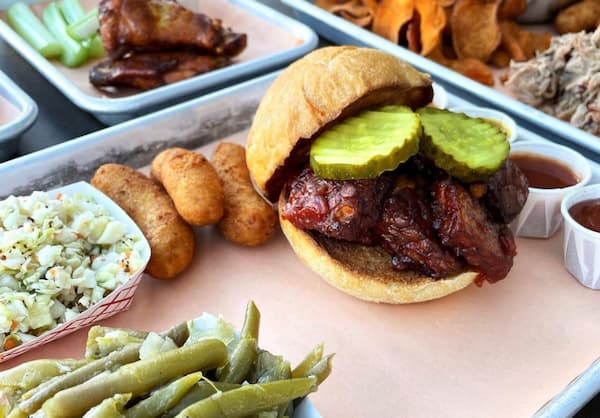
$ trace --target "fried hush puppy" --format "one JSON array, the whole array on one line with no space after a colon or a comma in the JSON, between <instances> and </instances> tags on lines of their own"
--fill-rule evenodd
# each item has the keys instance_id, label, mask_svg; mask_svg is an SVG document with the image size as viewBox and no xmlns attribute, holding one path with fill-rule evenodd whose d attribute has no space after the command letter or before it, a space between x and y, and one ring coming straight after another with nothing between
<instances>
[{"instance_id":1,"label":"fried hush puppy","mask_svg":"<svg viewBox=\"0 0 600 418\"><path fill-rule=\"evenodd\" d=\"M183 148L169 148L158 154L154 159L151 166L152 176L161 183L173 201L178 212L185 221L192 225L201 226L215 224L222 218L224 211L224 195L221 181L216 171L203 155Z\"/></svg>"},{"instance_id":2,"label":"fried hush puppy","mask_svg":"<svg viewBox=\"0 0 600 418\"><path fill-rule=\"evenodd\" d=\"M571 32L591 31L600 25L600 2L597 0L584 0L570 6L559 12L555 20L555 25L559 33L563 34Z\"/></svg>"},{"instance_id":3,"label":"fried hush puppy","mask_svg":"<svg viewBox=\"0 0 600 418\"><path fill-rule=\"evenodd\" d=\"M246 164L245 151L243 146L235 144L222 142L216 148L212 157L211 162L216 170L223 184L225 199L225 211L222 219L218 224L219 229L226 239L242 245L252 246L262 244L270 238L278 221L274 208L264 200L255 190L250 179L249 172Z\"/></svg>"},{"instance_id":4,"label":"fried hush puppy","mask_svg":"<svg viewBox=\"0 0 600 418\"><path fill-rule=\"evenodd\" d=\"M93 185L117 203L134 221L139 227L149 242L151 249L151 258L147 267L146 272L158 279L169 279L174 277L185 269L191 262L194 253L195 239L191 226L186 223L178 213L171 199L161 186L143 174L129 167L117 164L106 164L99 167L91 181Z\"/></svg>"}]
</instances>

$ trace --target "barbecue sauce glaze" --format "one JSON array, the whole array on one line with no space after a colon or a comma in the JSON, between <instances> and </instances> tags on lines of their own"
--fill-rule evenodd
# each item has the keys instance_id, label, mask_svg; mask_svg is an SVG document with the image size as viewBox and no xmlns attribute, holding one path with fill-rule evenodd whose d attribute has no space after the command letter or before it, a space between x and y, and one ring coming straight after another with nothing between
<instances>
[{"instance_id":1,"label":"barbecue sauce glaze","mask_svg":"<svg viewBox=\"0 0 600 418\"><path fill-rule=\"evenodd\" d=\"M583 201L576 204L569 209L570 214L576 222L587 228L600 233L600 199L593 199L591 200Z\"/></svg>"},{"instance_id":2,"label":"barbecue sauce glaze","mask_svg":"<svg viewBox=\"0 0 600 418\"><path fill-rule=\"evenodd\" d=\"M551 158L535 154L527 153L515 153L510 156L510 160L518 166L520 170L524 173L528 181L530 187L545 189L549 189L569 187L578 183L579 179L575 173L567 166L561 162Z\"/></svg>"}]
</instances>

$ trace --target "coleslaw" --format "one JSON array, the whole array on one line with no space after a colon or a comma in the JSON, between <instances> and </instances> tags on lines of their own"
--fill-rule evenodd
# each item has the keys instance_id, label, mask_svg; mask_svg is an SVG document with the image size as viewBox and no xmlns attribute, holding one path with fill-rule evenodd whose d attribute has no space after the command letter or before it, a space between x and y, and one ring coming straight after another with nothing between
<instances>
[{"instance_id":1,"label":"coleslaw","mask_svg":"<svg viewBox=\"0 0 600 418\"><path fill-rule=\"evenodd\" d=\"M29 196L18 197L12 196L0 202L0 351L4 351L31 340L43 333L69 320L98 302L109 293L124 283L138 270L143 267L143 240L138 235L127 234L125 225L111 216L107 209L98 204L92 197L77 193L70 196L60 194L53 196L43 192L35 192Z\"/></svg>"}]
</instances>

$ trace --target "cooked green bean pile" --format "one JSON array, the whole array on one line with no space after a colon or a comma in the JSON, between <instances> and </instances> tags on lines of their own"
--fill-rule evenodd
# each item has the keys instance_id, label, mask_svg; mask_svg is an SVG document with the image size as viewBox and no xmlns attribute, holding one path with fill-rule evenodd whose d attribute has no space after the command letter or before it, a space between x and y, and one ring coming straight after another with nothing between
<instances>
[{"instance_id":1,"label":"cooked green bean pile","mask_svg":"<svg viewBox=\"0 0 600 418\"><path fill-rule=\"evenodd\" d=\"M160 334L126 329L97 326L91 328L88 334L85 359L34 360L0 373L0 418L25 418L30 416L52 418L80 417L87 418L148 418L152 417L169 418L276 418L292 416L295 403L317 388L327 377L331 371L333 355L323 355L323 345L318 345L293 369L285 359L258 347L260 314L254 303L250 302L247 307L243 326L239 334L224 319L205 314L197 319L181 323Z\"/></svg>"}]
</instances>

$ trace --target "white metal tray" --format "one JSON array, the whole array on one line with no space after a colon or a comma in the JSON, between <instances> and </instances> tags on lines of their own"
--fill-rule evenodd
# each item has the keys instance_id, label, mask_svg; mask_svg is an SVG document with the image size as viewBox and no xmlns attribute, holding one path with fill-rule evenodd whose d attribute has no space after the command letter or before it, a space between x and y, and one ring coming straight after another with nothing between
<instances>
[{"instance_id":1,"label":"white metal tray","mask_svg":"<svg viewBox=\"0 0 600 418\"><path fill-rule=\"evenodd\" d=\"M0 36L51 83L78 107L91 113L103 123L112 125L192 97L196 97L204 92L231 84L236 80L252 77L272 70L307 53L317 45L317 36L309 27L255 0L219 0L225 6L236 9L256 19L252 26L261 32L261 26L271 25L283 34L295 40L287 43L285 49L267 50L264 45L260 45L261 52L253 53L251 57L244 57L245 52L231 65L175 83L146 91L138 91L118 97L101 95L91 87L87 81L88 64L73 71L65 68L45 58L35 51L2 17L2 10L7 8L12 1L0 0ZM249 33L248 42L249 47L254 41ZM215 3L206 5L218 9L219 5ZM27 3L40 3L39 0L31 0Z\"/></svg>"},{"instance_id":2,"label":"white metal tray","mask_svg":"<svg viewBox=\"0 0 600 418\"><path fill-rule=\"evenodd\" d=\"M206 292L212 292L212 285L201 284L200 280L210 280L223 269L227 273L237 263L243 263L247 272L231 279L231 287L240 286L278 309L304 309L304 315L294 315L294 321L311 330L312 337L319 336L330 346L337 340L337 355L332 376L312 398L323 413L333 416L354 398L363 399L369 390L390 404L408 402L404 393L389 391L383 392L376 382L356 373L355 367L383 361L382 354L363 350L361 343L354 348L347 338L360 339L359 323L341 325L322 317L319 323L306 321L303 316L315 316L310 311L321 312L323 316L337 315L334 319L339 320L353 311L351 317L381 321L385 317L401 326L398 332L405 332L412 324L400 323L404 316L426 315L439 309L449 315L456 310L466 309L488 293L506 290L503 284L496 284L494 288L470 289L477 295L467 293L435 302L412 307L385 307L358 301L331 289L309 273L296 259L281 238L256 252L232 248L230 244L212 239L200 249L205 258L199 262L203 270L194 277L202 294L200 303L216 306L202 306L203 310L214 312L230 309L233 290L225 284L218 288L216 300L211 299ZM44 190L67 183L91 178L96 168L104 162L117 162L140 168L148 165L155 154L166 147L179 146L198 148L215 140L232 136L249 127L257 105L276 74L270 74L242 84L47 149L0 164L0 197L12 193L28 193L36 188ZM542 405L554 393L547 393L529 412L537 417L565 417L578 410L600 390L599 365L598 361L584 371L583 365L567 374L571 377L584 372L569 384L567 377L554 386L557 393L563 384L567 387L546 404ZM297 335L298 328L289 329L290 316L273 319L272 326L280 325L278 336L272 338L286 352L303 339ZM142 301L158 290L164 298L177 293L176 281L172 283L142 283L142 295L135 300ZM520 354L515 352L508 355L512 374L540 383L541 376L525 376L520 368L525 366L522 362L512 363ZM381 372L402 380L417 381L424 376L403 376L396 358L388 358L395 366ZM204 253L220 250L227 251L228 266L211 265L213 255ZM541 141L545 139L521 127L518 141ZM434 364L448 364L437 358L438 363L423 364L422 373L426 376L439 374ZM382 407L377 402L370 405L361 403L362 411L353 416L368 416L368 411ZM480 388L468 386L469 380L460 382L470 388L465 395L465 406ZM134 305L132 310L116 317L115 321L136 320ZM370 343L377 347L390 337L391 328ZM525 391L521 401L531 402L526 389L520 388L521 382L511 380L514 390ZM424 409L427 397L410 397L410 403ZM448 107L463 105L464 100L448 94ZM600 182L600 166L592 161L594 175L593 182ZM574 293L584 292L588 303L593 291L570 287ZM483 366L470 363L469 369L461 369L464 374ZM267 287L278 289L278 297L275 301ZM561 364L544 364L545 370L560 368ZM251 293L235 294L234 299L252 297ZM393 416L399 412L394 409L380 416ZM462 376L452 374L452 382L459 382ZM417 346L422 335L415 333L414 340ZM493 354L486 359L492 363L498 361ZM570 285L574 278L560 276ZM553 310L560 309L560 300L556 300ZM431 351L431 347L421 347L418 352ZM277 262L286 266L284 270L276 269ZM156 323L156 329L163 329L167 324ZM499 300L490 310L502 307ZM397 389L409 391L413 384ZM45 351L39 355L49 356L54 351ZM309 294L316 299L312 300L301 299ZM444 319L436 315L439 327ZM252 266L258 258L261 267ZM468 354L472 348L460 349ZM508 327L512 335L517 329ZM147 321L161 321L158 317ZM121 322L113 322L121 326L127 326ZM504 300L511 297L505 292ZM185 309L183 302L178 309Z\"/></svg>"},{"instance_id":3,"label":"white metal tray","mask_svg":"<svg viewBox=\"0 0 600 418\"><path fill-rule=\"evenodd\" d=\"M4 161L17 153L19 136L25 132L34 122L38 113L38 108L35 102L17 85L4 73L0 70L0 100L6 100L11 106L15 107L18 113L13 119L4 125L0 124L0 161Z\"/></svg>"},{"instance_id":4,"label":"white metal tray","mask_svg":"<svg viewBox=\"0 0 600 418\"><path fill-rule=\"evenodd\" d=\"M430 73L434 79L442 84L452 93L456 93L472 102L482 102L505 111L515 116L520 124L531 129L556 142L569 142L600 155L600 137L595 136L506 95L494 89L474 81L427 58L414 53L369 31L351 23L315 5L312 1L302 0L280 0L285 4L293 9L298 19L312 28L322 36L338 44L351 44L376 48L397 56L410 63L422 71Z\"/></svg>"}]
</instances>

